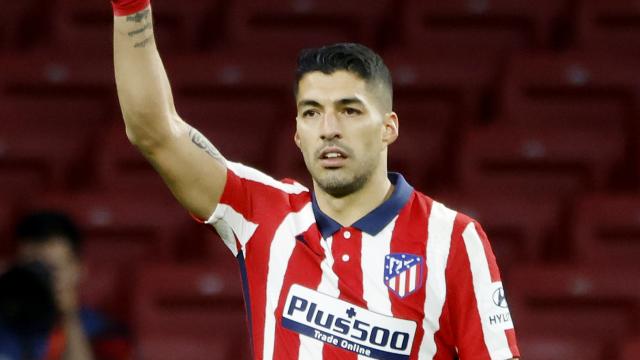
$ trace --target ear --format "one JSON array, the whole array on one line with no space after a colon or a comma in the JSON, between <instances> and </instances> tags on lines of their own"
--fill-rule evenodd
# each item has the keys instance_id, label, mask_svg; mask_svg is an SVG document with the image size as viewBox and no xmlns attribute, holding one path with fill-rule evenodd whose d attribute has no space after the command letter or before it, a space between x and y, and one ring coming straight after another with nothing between
<instances>
[{"instance_id":1,"label":"ear","mask_svg":"<svg viewBox=\"0 0 640 360\"><path fill-rule=\"evenodd\" d=\"M301 141L298 133L297 130L294 134L294 141L297 147L301 149Z\"/></svg>"},{"instance_id":2,"label":"ear","mask_svg":"<svg viewBox=\"0 0 640 360\"><path fill-rule=\"evenodd\" d=\"M383 128L382 140L387 146L393 143L398 138L399 134L399 120L397 115L394 111L389 113L385 114Z\"/></svg>"}]
</instances>

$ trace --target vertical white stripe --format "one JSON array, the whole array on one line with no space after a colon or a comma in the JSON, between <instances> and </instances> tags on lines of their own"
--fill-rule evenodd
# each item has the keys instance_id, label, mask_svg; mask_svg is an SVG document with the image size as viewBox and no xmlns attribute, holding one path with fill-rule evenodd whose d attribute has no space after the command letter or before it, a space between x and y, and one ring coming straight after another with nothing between
<instances>
[{"instance_id":1,"label":"vertical white stripe","mask_svg":"<svg viewBox=\"0 0 640 360\"><path fill-rule=\"evenodd\" d=\"M493 304L492 293L495 289L492 285L490 270L482 242L478 234L474 223L469 223L463 233L463 238L470 262L474 291L481 322L485 343L492 359L498 359L513 358L504 329L490 326L488 319L494 312L496 306Z\"/></svg>"},{"instance_id":2,"label":"vertical white stripe","mask_svg":"<svg viewBox=\"0 0 640 360\"><path fill-rule=\"evenodd\" d=\"M410 268L409 279L409 287L408 292L411 292L415 290L416 288L416 284L417 270L418 266L416 265L415 265Z\"/></svg>"},{"instance_id":3,"label":"vertical white stripe","mask_svg":"<svg viewBox=\"0 0 640 360\"><path fill-rule=\"evenodd\" d=\"M397 217L375 236L369 235L363 232L361 244L361 265L363 277L363 297L369 310L385 315L392 316L391 302L388 289L384 281L385 267L385 256L391 252L391 241L397 218ZM358 360L370 359L359 355ZM395 279L390 280L390 286L395 283Z\"/></svg>"},{"instance_id":4,"label":"vertical white stripe","mask_svg":"<svg viewBox=\"0 0 640 360\"><path fill-rule=\"evenodd\" d=\"M425 315L422 326L423 326L424 334L420 348L419 355L419 360L433 359L437 351L435 340L435 334L439 329L439 322L446 296L446 285L445 270L449 254L454 222L456 217L456 212L449 209L440 203L433 201L428 226L426 257L427 266L426 295L424 311Z\"/></svg>"},{"instance_id":5,"label":"vertical white stripe","mask_svg":"<svg viewBox=\"0 0 640 360\"><path fill-rule=\"evenodd\" d=\"M385 266L385 256L391 253L391 241L397 218L397 217L375 236L362 232L361 265L363 277L363 298L367 304L368 309L377 313L385 315L392 316L391 301L389 297L389 292L384 282ZM390 284L393 288L394 279L391 279Z\"/></svg>"},{"instance_id":6,"label":"vertical white stripe","mask_svg":"<svg viewBox=\"0 0 640 360\"><path fill-rule=\"evenodd\" d=\"M289 261L295 245L295 236L306 230L313 224L315 220L310 202L304 208L297 213L291 213L287 215L276 231L270 247L270 251L269 264L266 287L265 323L264 334L263 359L268 360L273 358L276 320L276 311Z\"/></svg>"},{"instance_id":7,"label":"vertical white stripe","mask_svg":"<svg viewBox=\"0 0 640 360\"><path fill-rule=\"evenodd\" d=\"M331 237L325 240L321 238L320 242L325 254L325 259L321 262L322 278L316 291L333 297L338 298L340 294L338 284L339 278L332 269L334 262L332 254L332 244L333 238ZM300 335L299 360L322 360L322 354L324 343L318 340L306 336Z\"/></svg>"},{"instance_id":8,"label":"vertical white stripe","mask_svg":"<svg viewBox=\"0 0 640 360\"><path fill-rule=\"evenodd\" d=\"M406 289L406 271L402 271L398 277L398 285L399 283L398 289L398 293L400 297L403 297L405 295Z\"/></svg>"},{"instance_id":9,"label":"vertical white stripe","mask_svg":"<svg viewBox=\"0 0 640 360\"><path fill-rule=\"evenodd\" d=\"M389 284L390 288L394 290L395 291L397 291L396 278L397 277L394 277L389 280Z\"/></svg>"}]
</instances>

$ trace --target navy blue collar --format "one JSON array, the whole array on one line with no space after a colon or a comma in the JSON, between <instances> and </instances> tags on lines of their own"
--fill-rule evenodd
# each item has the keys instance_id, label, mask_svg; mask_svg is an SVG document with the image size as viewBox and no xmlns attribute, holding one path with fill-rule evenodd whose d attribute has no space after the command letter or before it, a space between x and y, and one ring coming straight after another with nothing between
<instances>
[{"instance_id":1,"label":"navy blue collar","mask_svg":"<svg viewBox=\"0 0 640 360\"><path fill-rule=\"evenodd\" d=\"M356 228L371 235L377 235L388 223L392 221L402 208L404 207L413 191L412 186L408 184L402 175L398 173L388 173L388 178L395 187L391 196L376 208L353 224L352 227ZM343 227L340 224L320 210L314 194L312 194L312 207L317 225L324 239L331 237L335 233Z\"/></svg>"}]
</instances>

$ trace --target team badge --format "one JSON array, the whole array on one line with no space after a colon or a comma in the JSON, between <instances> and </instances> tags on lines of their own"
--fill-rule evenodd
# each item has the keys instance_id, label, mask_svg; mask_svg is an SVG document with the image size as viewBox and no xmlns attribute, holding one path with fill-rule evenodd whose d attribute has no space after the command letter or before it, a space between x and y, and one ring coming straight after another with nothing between
<instances>
[{"instance_id":1,"label":"team badge","mask_svg":"<svg viewBox=\"0 0 640 360\"><path fill-rule=\"evenodd\" d=\"M411 294L422 287L425 268L424 258L416 255L403 253L394 253L385 256L385 266L384 281L387 287L395 294L399 297L403 298Z\"/></svg>"}]
</instances>

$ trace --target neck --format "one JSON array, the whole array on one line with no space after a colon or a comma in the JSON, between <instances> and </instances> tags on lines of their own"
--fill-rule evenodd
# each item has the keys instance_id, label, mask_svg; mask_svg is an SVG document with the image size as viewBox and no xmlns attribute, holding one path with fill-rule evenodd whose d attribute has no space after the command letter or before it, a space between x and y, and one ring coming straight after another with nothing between
<instances>
[{"instance_id":1,"label":"neck","mask_svg":"<svg viewBox=\"0 0 640 360\"><path fill-rule=\"evenodd\" d=\"M314 183L315 196L319 207L323 212L343 226L349 226L373 210L390 197L393 192L394 187L389 180L385 168L384 172L379 171L374 174L360 190L341 198L336 198L323 191L318 185Z\"/></svg>"}]
</instances>

